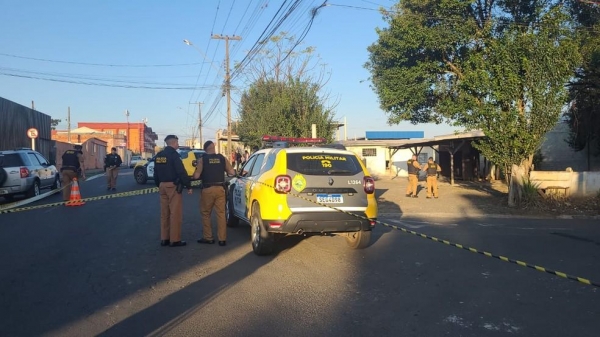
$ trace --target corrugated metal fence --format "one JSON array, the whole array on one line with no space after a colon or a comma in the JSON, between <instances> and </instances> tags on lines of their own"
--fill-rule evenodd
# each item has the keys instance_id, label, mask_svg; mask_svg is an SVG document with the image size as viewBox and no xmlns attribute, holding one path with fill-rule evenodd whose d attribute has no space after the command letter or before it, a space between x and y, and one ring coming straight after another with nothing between
<instances>
[{"instance_id":1,"label":"corrugated metal fence","mask_svg":"<svg viewBox=\"0 0 600 337\"><path fill-rule=\"evenodd\" d=\"M31 140L27 135L28 128L35 128L39 131L35 146L36 150L46 157L49 161L54 161L53 143L51 139L51 116L47 115L11 101L0 97L0 150L10 150L23 147L27 148L31 148Z\"/></svg>"}]
</instances>

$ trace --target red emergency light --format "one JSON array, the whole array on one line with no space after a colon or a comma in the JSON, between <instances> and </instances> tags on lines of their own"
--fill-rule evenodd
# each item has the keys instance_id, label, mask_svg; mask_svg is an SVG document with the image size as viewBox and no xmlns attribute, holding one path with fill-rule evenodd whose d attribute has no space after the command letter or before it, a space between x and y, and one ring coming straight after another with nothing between
<instances>
[{"instance_id":1,"label":"red emergency light","mask_svg":"<svg viewBox=\"0 0 600 337\"><path fill-rule=\"evenodd\" d=\"M318 138L296 137L285 137L279 136L263 135L262 137L262 141L269 142L282 142L297 143L312 144L321 143L325 143L327 142L325 138Z\"/></svg>"}]
</instances>

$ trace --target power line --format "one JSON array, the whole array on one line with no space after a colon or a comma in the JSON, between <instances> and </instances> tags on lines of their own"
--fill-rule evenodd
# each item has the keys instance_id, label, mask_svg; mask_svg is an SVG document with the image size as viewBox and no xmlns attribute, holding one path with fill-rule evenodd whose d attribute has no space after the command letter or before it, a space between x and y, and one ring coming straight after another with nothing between
<instances>
[{"instance_id":1,"label":"power line","mask_svg":"<svg viewBox=\"0 0 600 337\"><path fill-rule=\"evenodd\" d=\"M84 65L92 66L115 67L172 67L183 66L198 65L202 63L173 64L165 64L143 65L136 65L114 64L87 63L82 62L64 61L38 58L22 56L2 53L0 55L10 57L24 59L39 61L57 63L69 64Z\"/></svg>"}]
</instances>

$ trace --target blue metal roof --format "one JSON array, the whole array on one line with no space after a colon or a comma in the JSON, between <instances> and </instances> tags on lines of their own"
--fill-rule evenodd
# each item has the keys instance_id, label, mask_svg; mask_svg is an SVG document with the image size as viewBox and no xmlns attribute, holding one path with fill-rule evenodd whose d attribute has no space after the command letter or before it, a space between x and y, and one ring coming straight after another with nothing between
<instances>
[{"instance_id":1,"label":"blue metal roof","mask_svg":"<svg viewBox=\"0 0 600 337\"><path fill-rule=\"evenodd\" d=\"M424 131L366 131L366 139L371 140L382 140L403 139L424 138Z\"/></svg>"}]
</instances>

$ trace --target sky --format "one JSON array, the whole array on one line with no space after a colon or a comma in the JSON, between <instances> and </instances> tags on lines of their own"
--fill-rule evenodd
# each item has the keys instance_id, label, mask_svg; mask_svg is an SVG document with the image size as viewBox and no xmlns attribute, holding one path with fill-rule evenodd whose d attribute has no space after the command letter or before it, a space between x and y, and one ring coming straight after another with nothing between
<instances>
[{"instance_id":1,"label":"sky","mask_svg":"<svg viewBox=\"0 0 600 337\"><path fill-rule=\"evenodd\" d=\"M0 24L0 97L31 107L33 100L35 109L61 120L58 129L67 130L67 110L71 115L71 128L77 127L77 122L127 122L126 111L130 122L145 122L159 135L159 141L169 134L177 134L181 138L197 137L199 101L203 122L203 139L214 139L217 129L227 129L227 105L221 89L225 75L225 41L211 36L239 36L241 40L229 40L230 68L245 59L256 63L260 58L246 57L259 40L271 33L277 35L282 32L300 38L309 26L301 47L313 47L330 78L324 89L335 106L335 119L347 125L340 129L340 138L364 137L366 131L425 131L425 138L452 133L457 129L447 125L401 123L397 125L388 126L386 113L379 108L378 98L370 86L369 73L364 67L369 57L367 47L377 41L376 28L386 28L378 7L392 7L394 0L343 0L327 1L318 11L311 25L311 9L322 5L324 0L173 0L169 1L147 0L90 0L84 1L0 0L3 15ZM233 79L231 114L233 122L238 118L238 99L248 83L240 76ZM281 13L292 11L285 19Z\"/></svg>"}]
</instances>

